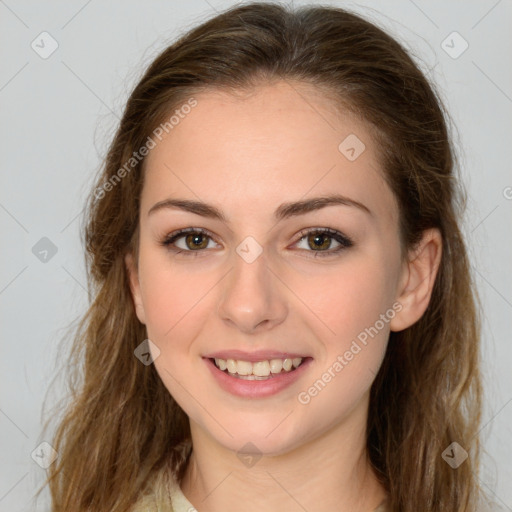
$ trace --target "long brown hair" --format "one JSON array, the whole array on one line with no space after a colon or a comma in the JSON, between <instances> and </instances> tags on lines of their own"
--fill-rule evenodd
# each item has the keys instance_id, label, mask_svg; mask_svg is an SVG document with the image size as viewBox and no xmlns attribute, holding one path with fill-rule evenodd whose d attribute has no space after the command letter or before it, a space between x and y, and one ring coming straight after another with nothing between
<instances>
[{"instance_id":1,"label":"long brown hair","mask_svg":"<svg viewBox=\"0 0 512 512\"><path fill-rule=\"evenodd\" d=\"M442 258L429 306L419 322L401 332L392 332L384 361L372 387L367 426L367 449L372 466L389 494L392 511L473 512L479 491L477 474L480 449L478 431L481 413L481 382L479 366L480 326L478 300L459 223L465 206L465 194L457 179L453 146L447 123L448 115L434 86L430 84L404 48L379 27L341 8L318 6L292 8L273 3L253 3L230 8L183 35L155 59L131 94L86 209L85 243L88 280L93 300L77 328L68 362L70 397L52 443L60 456L49 469L49 484L54 511L130 511L149 481L168 464L179 482L186 465L179 448L190 439L188 419L164 386L153 365L143 365L134 355L134 350L148 335L135 315L124 257L130 251L137 257L139 204L144 174L144 158L125 166L161 123L196 94L214 87L233 92L276 80L293 80L315 85L332 99L333 108L348 109L368 125L380 150L382 170L399 204L402 250L413 248L426 228L437 227L442 234ZM470 455L456 470L441 455L455 441Z\"/></svg>"}]
</instances>

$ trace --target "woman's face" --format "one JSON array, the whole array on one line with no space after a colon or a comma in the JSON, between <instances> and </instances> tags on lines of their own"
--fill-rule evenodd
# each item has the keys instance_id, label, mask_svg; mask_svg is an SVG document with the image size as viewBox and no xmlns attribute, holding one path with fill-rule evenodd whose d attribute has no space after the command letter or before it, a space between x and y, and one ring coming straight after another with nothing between
<instances>
[{"instance_id":1,"label":"woman's face","mask_svg":"<svg viewBox=\"0 0 512 512\"><path fill-rule=\"evenodd\" d=\"M377 163L378 148L363 125L348 115L336 116L329 102L303 83L283 82L261 86L243 98L212 90L195 96L197 103L148 153L141 203L138 271L130 273L138 317L147 327L148 337L156 347L154 365L165 386L191 419L192 428L236 452L249 442L264 454L281 454L351 422L363 427L369 391L383 358L389 334L402 306L397 301L404 273L400 253L397 205ZM175 236L183 228L191 232Z\"/></svg>"}]
</instances>

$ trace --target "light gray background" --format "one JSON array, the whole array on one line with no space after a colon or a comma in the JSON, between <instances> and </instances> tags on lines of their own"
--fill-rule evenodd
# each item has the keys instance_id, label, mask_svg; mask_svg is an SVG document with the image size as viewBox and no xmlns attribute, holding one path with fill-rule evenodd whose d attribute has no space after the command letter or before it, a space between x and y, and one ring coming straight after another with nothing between
<instances>
[{"instance_id":1,"label":"light gray background","mask_svg":"<svg viewBox=\"0 0 512 512\"><path fill-rule=\"evenodd\" d=\"M45 439L41 435L41 408L50 382L54 377L58 343L71 321L84 311L88 298L79 228L86 194L113 134L129 92L155 55L179 34L236 2L211 0L141 2L85 0L47 2L0 0L0 100L2 119L0 127L1 163L0 222L2 233L0 257L0 306L2 331L0 416L1 450L0 511L48 510L46 492L36 506L30 499L46 473L32 460L31 453ZM473 267L485 310L483 349L486 396L482 433L487 451L482 481L506 510L512 510L512 416L511 341L512 293L510 265L512 258L510 227L512 204L511 143L512 139L511 0L454 1L398 0L394 1L324 2L352 8L390 31L420 58L422 68L438 83L460 134L462 172L469 192L469 204L464 231L468 239ZM43 30L49 32L60 46L48 59L42 59L30 46ZM470 44L458 59L448 55L440 45L455 30ZM47 237L57 246L57 253L44 264L31 250L42 237ZM66 388L61 382L50 396L57 400L63 397ZM460 40L448 40L452 53L462 48Z\"/></svg>"}]
</instances>

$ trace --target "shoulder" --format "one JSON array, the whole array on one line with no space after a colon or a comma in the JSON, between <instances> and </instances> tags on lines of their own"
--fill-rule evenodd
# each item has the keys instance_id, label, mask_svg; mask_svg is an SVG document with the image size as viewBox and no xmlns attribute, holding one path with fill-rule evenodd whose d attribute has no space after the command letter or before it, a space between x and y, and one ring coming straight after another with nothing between
<instances>
[{"instance_id":1,"label":"shoulder","mask_svg":"<svg viewBox=\"0 0 512 512\"><path fill-rule=\"evenodd\" d=\"M390 508L389 507L389 501L387 500L383 501L378 507L373 510L372 512L391 512Z\"/></svg>"},{"instance_id":2,"label":"shoulder","mask_svg":"<svg viewBox=\"0 0 512 512\"><path fill-rule=\"evenodd\" d=\"M175 512L171 502L170 489L168 479L168 473L162 470L156 473L148 484L136 503L133 507L130 512ZM171 484L171 489L173 488Z\"/></svg>"},{"instance_id":3,"label":"shoulder","mask_svg":"<svg viewBox=\"0 0 512 512\"><path fill-rule=\"evenodd\" d=\"M509 509L506 509L496 503L489 500L482 500L476 509L476 512L508 512ZM392 512L388 501L381 503L376 509L371 512Z\"/></svg>"},{"instance_id":4,"label":"shoulder","mask_svg":"<svg viewBox=\"0 0 512 512\"><path fill-rule=\"evenodd\" d=\"M481 491L477 501L476 512L505 512L511 509L507 508L500 505L490 497L490 494Z\"/></svg>"},{"instance_id":5,"label":"shoulder","mask_svg":"<svg viewBox=\"0 0 512 512\"><path fill-rule=\"evenodd\" d=\"M501 506L494 502L489 502L482 503L476 510L476 512L506 512L510 509L507 508L507 509Z\"/></svg>"}]
</instances>

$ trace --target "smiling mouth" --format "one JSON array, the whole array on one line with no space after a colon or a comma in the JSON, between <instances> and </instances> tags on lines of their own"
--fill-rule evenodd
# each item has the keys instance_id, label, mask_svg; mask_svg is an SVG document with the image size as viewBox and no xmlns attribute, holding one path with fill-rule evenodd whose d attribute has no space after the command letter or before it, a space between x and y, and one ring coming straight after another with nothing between
<instances>
[{"instance_id":1,"label":"smiling mouth","mask_svg":"<svg viewBox=\"0 0 512 512\"><path fill-rule=\"evenodd\" d=\"M220 370L232 377L245 380L267 380L275 377L293 372L305 362L309 357L303 358L299 357L294 359L289 358L265 360L254 362L230 359L210 358L210 361Z\"/></svg>"}]
</instances>

